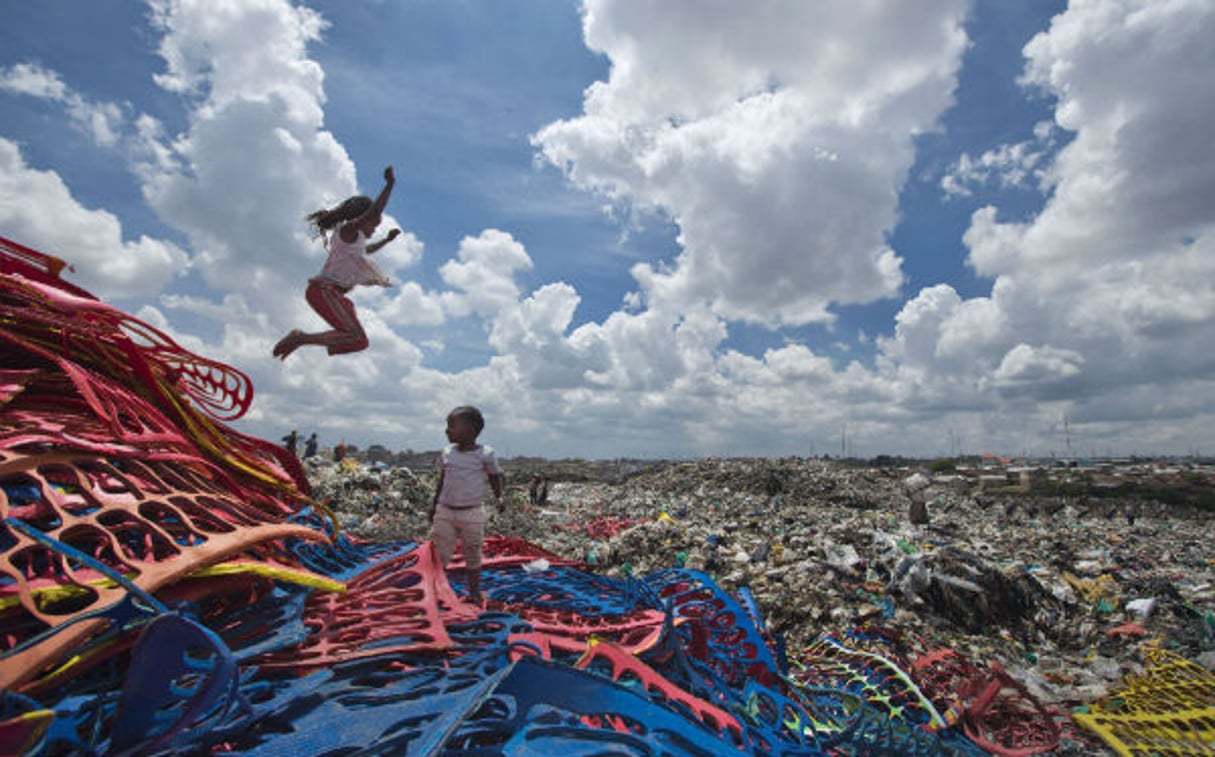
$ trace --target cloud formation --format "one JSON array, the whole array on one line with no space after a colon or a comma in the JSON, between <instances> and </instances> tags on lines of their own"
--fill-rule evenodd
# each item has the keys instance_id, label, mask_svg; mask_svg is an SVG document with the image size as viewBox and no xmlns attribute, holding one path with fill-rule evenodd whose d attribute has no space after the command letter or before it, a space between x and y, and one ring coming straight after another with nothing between
<instances>
[{"instance_id":1,"label":"cloud formation","mask_svg":"<svg viewBox=\"0 0 1215 757\"><path fill-rule=\"evenodd\" d=\"M67 274L73 282L113 298L132 297L162 290L187 264L188 254L173 243L142 236L134 241L124 240L120 220L107 210L83 207L57 173L35 169L26 164L20 146L0 136L0 227L8 237L69 261L76 270Z\"/></svg>"},{"instance_id":2,"label":"cloud formation","mask_svg":"<svg viewBox=\"0 0 1215 757\"><path fill-rule=\"evenodd\" d=\"M761 2L742 9L731 3L663 3L593 0L584 5L587 46L611 58L611 78L587 87L583 115L547 125L533 137L542 157L565 171L573 184L635 207L666 213L678 227L682 252L670 266L638 265L632 270L651 307L682 309L705 303L722 318L778 326L830 322L832 304L863 303L897 294L903 279L898 255L885 242L895 223L899 190L914 159L913 136L931 130L951 99L966 40L962 27L966 4L949 0L919 5Z\"/></svg>"},{"instance_id":3,"label":"cloud formation","mask_svg":"<svg viewBox=\"0 0 1215 757\"><path fill-rule=\"evenodd\" d=\"M894 337L882 342L885 372L920 399L929 400L943 388L970 397L992 414L1014 412L1041 425L1045 415L1084 417L1091 450L1114 444L1134 447L1137 426L1116 424L1128 401L1170 406L1156 420L1166 425L1178 413L1210 416L1213 367L1201 335L1215 317L1215 288L1193 285L1215 274L1212 206L1197 199L1213 197L1215 175L1199 122L1215 115L1214 59L1204 39L1215 26L1215 9L1200 4L1076 3L1026 46L1025 85L1043 89L1056 100L1056 123L1074 137L1048 165L1025 143L994 148L982 162L994 172L1006 168L1040 171L1050 195L1041 213L1025 221L1001 221L998 206L977 209L964 238L973 270L993 280L991 296L962 301L947 284L924 289L902 309ZM1176 426L1175 448L1190 432Z\"/></svg>"},{"instance_id":4,"label":"cloud formation","mask_svg":"<svg viewBox=\"0 0 1215 757\"><path fill-rule=\"evenodd\" d=\"M122 107L114 103L90 101L66 85L57 73L35 62L21 62L8 67L0 67L0 91L25 95L54 102L63 106L72 124L101 146L112 146L117 142L124 127L125 118Z\"/></svg>"},{"instance_id":5,"label":"cloud formation","mask_svg":"<svg viewBox=\"0 0 1215 757\"><path fill-rule=\"evenodd\" d=\"M976 158L967 153L962 154L941 181L941 187L948 195L971 196L975 191L971 188L995 185L1001 188L1015 188L1049 190L1049 178L1042 169L1052 145L1055 130L1053 123L1043 122L1036 125L1034 139L1008 145L1001 145L985 152Z\"/></svg>"}]
</instances>

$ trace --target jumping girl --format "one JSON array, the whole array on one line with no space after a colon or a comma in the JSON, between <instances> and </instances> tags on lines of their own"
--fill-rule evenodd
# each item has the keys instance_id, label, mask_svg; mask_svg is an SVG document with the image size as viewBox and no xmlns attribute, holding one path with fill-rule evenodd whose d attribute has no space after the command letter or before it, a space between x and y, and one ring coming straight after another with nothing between
<instances>
[{"instance_id":1,"label":"jumping girl","mask_svg":"<svg viewBox=\"0 0 1215 757\"><path fill-rule=\"evenodd\" d=\"M309 280L306 295L307 302L333 329L324 332L306 333L298 329L292 330L274 346L273 355L283 360L302 345L325 346L330 355L358 352L368 347L368 338L357 316L354 304L347 295L354 286L389 286L390 282L368 257L401 234L399 229L394 229L378 242L368 242L381 221L382 213L395 182L393 170L389 165L384 172L385 186L374 201L363 195L353 196L334 208L318 210L308 215L307 220L315 226L325 240L328 257L319 275Z\"/></svg>"}]
</instances>

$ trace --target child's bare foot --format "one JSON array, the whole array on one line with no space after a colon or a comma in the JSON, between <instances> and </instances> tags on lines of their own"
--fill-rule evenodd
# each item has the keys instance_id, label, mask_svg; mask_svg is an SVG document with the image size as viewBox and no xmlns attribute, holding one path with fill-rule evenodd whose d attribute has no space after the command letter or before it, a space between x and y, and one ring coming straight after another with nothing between
<instances>
[{"instance_id":1,"label":"child's bare foot","mask_svg":"<svg viewBox=\"0 0 1215 757\"><path fill-rule=\"evenodd\" d=\"M273 356L283 360L300 346L300 339L305 333L298 329L294 329L277 342L272 351Z\"/></svg>"}]
</instances>

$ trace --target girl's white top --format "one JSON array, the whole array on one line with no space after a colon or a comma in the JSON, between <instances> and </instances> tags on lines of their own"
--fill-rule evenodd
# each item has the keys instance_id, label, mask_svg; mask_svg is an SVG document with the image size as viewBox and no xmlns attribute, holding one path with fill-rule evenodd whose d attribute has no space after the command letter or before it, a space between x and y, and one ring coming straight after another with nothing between
<instances>
[{"instance_id":1,"label":"girl's white top","mask_svg":"<svg viewBox=\"0 0 1215 757\"><path fill-rule=\"evenodd\" d=\"M345 288L351 288L358 285L379 286L389 286L390 282L373 262L369 258L366 252L367 237L361 229L353 243L347 243L342 239L339 231L335 230L326 240L329 255L318 278L331 281Z\"/></svg>"}]
</instances>

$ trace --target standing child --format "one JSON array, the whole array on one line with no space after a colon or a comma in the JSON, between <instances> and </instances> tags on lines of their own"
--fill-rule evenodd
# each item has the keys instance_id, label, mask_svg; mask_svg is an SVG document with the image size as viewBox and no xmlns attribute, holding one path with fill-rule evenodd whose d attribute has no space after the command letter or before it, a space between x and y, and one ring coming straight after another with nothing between
<instances>
[{"instance_id":1,"label":"standing child","mask_svg":"<svg viewBox=\"0 0 1215 757\"><path fill-rule=\"evenodd\" d=\"M347 295L353 287L360 285L389 286L390 282L368 257L401 234L399 229L394 229L378 242L368 242L381 221L382 213L395 182L392 166L384 170L385 187L374 201L364 195L352 196L336 207L313 212L307 218L318 230L324 239L329 254L320 274L309 281L306 293L307 302L333 329L324 332L306 333L298 329L292 330L274 346L273 355L283 360L301 346L309 344L325 347L330 355L358 352L368 347L368 340L352 302Z\"/></svg>"},{"instance_id":2,"label":"standing child","mask_svg":"<svg viewBox=\"0 0 1215 757\"><path fill-rule=\"evenodd\" d=\"M468 576L468 599L475 603L481 603L480 583L485 517L483 502L487 481L492 489L499 513L504 510L503 493L504 477L492 448L477 443L477 438L485 426L481 411L471 406L456 407L447 417L446 434L449 444L443 451L437 461L439 476L430 514L432 525L432 539L444 569L453 557L457 536L461 543Z\"/></svg>"}]
</instances>

